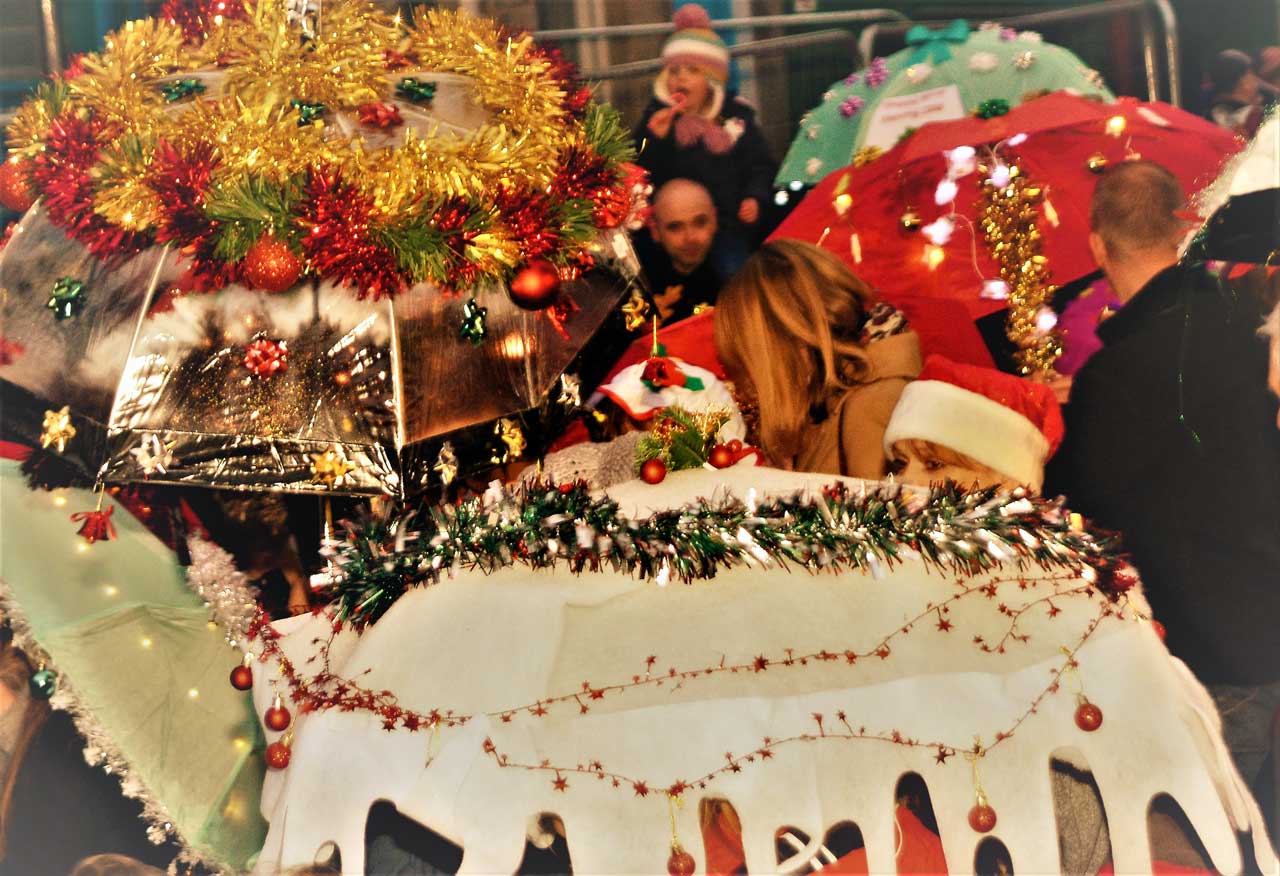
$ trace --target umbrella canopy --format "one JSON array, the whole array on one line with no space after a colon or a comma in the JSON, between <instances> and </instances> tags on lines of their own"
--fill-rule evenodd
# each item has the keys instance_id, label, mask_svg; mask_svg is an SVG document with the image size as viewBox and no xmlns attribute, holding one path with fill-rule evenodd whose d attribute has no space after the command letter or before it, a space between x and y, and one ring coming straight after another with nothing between
<instances>
[{"instance_id":1,"label":"umbrella canopy","mask_svg":"<svg viewBox=\"0 0 1280 876\"><path fill-rule=\"evenodd\" d=\"M140 798L158 836L175 833L196 856L220 866L242 869L266 835L257 807L264 766L257 752L263 744L248 695L229 687L226 676L239 660L210 619L208 604L189 588L174 555L122 507L106 497L118 538L95 545L91 559L81 551L87 547L66 523L67 508L92 507L93 495L76 489L52 493L27 490L16 460L0 459L0 581L6 618L18 628L20 642L58 674L53 705L71 710L84 737L89 763L105 762L121 779L125 795Z\"/></svg>"},{"instance_id":2,"label":"umbrella canopy","mask_svg":"<svg viewBox=\"0 0 1280 876\"><path fill-rule=\"evenodd\" d=\"M1190 193L1211 182L1223 163L1240 145L1227 131L1167 104L1123 99L1111 105L1057 92L1029 102L992 119L964 119L927 125L875 161L827 175L773 235L821 242L892 301L898 296L922 295L963 300L976 317L1004 307L1000 266L986 246L981 226L985 181L1016 166L1023 182L1038 189L1032 221L1046 278L1074 279L1096 268L1087 245L1089 196L1098 172L1108 163L1136 157L1157 161L1173 172Z\"/></svg>"},{"instance_id":3,"label":"umbrella canopy","mask_svg":"<svg viewBox=\"0 0 1280 876\"><path fill-rule=\"evenodd\" d=\"M1069 50L1043 41L1038 34L987 25L975 32L961 19L939 31L917 26L907 34L907 47L834 84L825 92L822 103L807 114L776 176L776 186L810 186L832 170L849 164L863 148L889 150L905 132L931 122L962 118L975 112L989 111L996 100L1012 107L1046 92L1068 90L1109 101L1114 98L1099 76Z\"/></svg>"},{"instance_id":4,"label":"umbrella canopy","mask_svg":"<svg viewBox=\"0 0 1280 876\"><path fill-rule=\"evenodd\" d=\"M1202 230L1188 239L1190 257L1229 261L1273 264L1280 259L1280 111L1276 111L1261 125L1255 137L1236 159L1230 162L1214 184L1204 190L1196 201L1199 214L1208 218Z\"/></svg>"},{"instance_id":5,"label":"umbrella canopy","mask_svg":"<svg viewBox=\"0 0 1280 876\"><path fill-rule=\"evenodd\" d=\"M399 493L448 482L458 470L519 457L532 421L576 406L577 390L568 371L623 296L640 295L625 227L635 221L643 181L629 164L631 139L613 111L595 103L560 57L481 19L425 8L406 20L363 0L315 3L265 0L250 7L167 3L163 17L132 22L107 38L106 48L45 85L18 112L8 134L12 159L4 165L5 197L38 198L0 260L0 285L17 291L0 304L0 376L53 405L109 425L104 476L265 489Z\"/></svg>"}]
</instances>

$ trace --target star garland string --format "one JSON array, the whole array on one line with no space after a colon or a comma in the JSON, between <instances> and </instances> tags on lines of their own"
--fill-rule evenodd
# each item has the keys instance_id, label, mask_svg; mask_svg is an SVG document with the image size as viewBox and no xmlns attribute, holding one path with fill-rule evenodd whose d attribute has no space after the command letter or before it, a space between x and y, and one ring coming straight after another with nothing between
<instances>
[{"instance_id":1,"label":"star garland string","mask_svg":"<svg viewBox=\"0 0 1280 876\"><path fill-rule=\"evenodd\" d=\"M422 281L458 291L515 277L527 253L536 252L570 276L592 265L596 237L626 221L635 195L628 168L633 152L627 130L613 109L591 102L571 63L492 22L451 11L421 8L407 21L363 0L327 0L323 32L303 41L281 2L259 2L223 16L211 6L190 17L169 4L163 17L130 22L106 38L105 48L38 88L6 131L12 163L48 206L50 219L103 258L123 258L151 245L170 243L190 259L192 289L206 292L243 279L242 262L253 244L267 235L308 256L304 273L347 286L361 296L391 295ZM425 137L409 126L394 128L401 109L429 110L440 76L465 76L489 120L466 135ZM396 146L377 148L359 124L334 124L337 117L396 131Z\"/></svg>"},{"instance_id":2,"label":"star garland string","mask_svg":"<svg viewBox=\"0 0 1280 876\"><path fill-rule=\"evenodd\" d=\"M674 576L684 582L712 578L719 570L756 564L834 571L858 570L879 576L896 563L913 560L945 573L973 575L1009 560L1074 571L1115 596L1132 586L1112 536L1073 528L1060 503L992 489L966 492L952 483L923 494L889 486L855 492L838 484L819 497L699 503L632 522L609 497L593 497L586 482L556 485L536 483L492 490L458 504L430 507L394 519L370 520L351 530L334 557L342 576L334 591L340 620L362 626L376 621L408 588L436 583L449 569L474 568L489 571L518 564L537 569L565 564L572 573L608 568L664 584Z\"/></svg>"},{"instance_id":3,"label":"star garland string","mask_svg":"<svg viewBox=\"0 0 1280 876\"><path fill-rule=\"evenodd\" d=\"M757 674L774 669L794 670L828 663L845 664L852 672L862 659L889 660L893 642L923 624L945 635L955 630L947 616L958 601L981 597L996 601L1000 588L1015 585L1021 593L1048 583L1053 591L1013 606L1008 598L993 608L1009 621L1004 635L994 644L974 635L972 645L986 654L1003 654L1010 645L1028 643L1030 636L1017 630L1021 617L1040 608L1052 619L1062 612L1054 600L1099 597L1099 590L1069 573L1039 577L995 577L969 583L941 603L929 603L919 613L866 647L802 652L789 648L774 656L759 655L747 662L702 667L657 669L658 655L647 656L643 670L629 680L595 685L585 680L580 690L526 704L485 713L485 717L508 724L517 718L540 719L565 706L576 714L588 714L593 702L645 687L679 687L722 674ZM305 677L279 647L280 636L263 613L248 633L261 644L259 660L277 662L281 678L270 683L287 687L288 697L303 714L331 709L368 712L378 718L386 731L461 727L476 717L441 707L419 710L403 708L393 691L366 689L358 681L331 672L330 649L336 637L347 626L330 613L331 633L327 640L315 639L319 651L306 662L321 666L317 673ZM704 789L713 779L770 758L779 747L818 740L874 741L914 748L932 748L938 765L966 747L954 741L917 739L897 728L882 730L850 725L843 710L834 715L844 730L827 728L823 713L812 714L818 732L764 740L760 749L738 755L726 753L724 763L689 781L678 779L664 791L674 797L691 788ZM1135 610L1129 618L1127 600L1120 605L1105 597L1098 600L1098 608L1072 646L1061 648L1064 658L1044 686L1009 725L990 734L991 746L975 746L970 753L981 758L1011 737L1038 710L1046 698L1061 691L1063 675L1078 669L1077 653L1108 617L1128 622L1148 620ZM614 772L597 760L567 766L544 760L536 764L513 761L489 737L483 748L501 767L553 773L555 790L568 790L565 775L578 773L611 780L614 788L627 786L639 797L663 788L662 783Z\"/></svg>"}]
</instances>

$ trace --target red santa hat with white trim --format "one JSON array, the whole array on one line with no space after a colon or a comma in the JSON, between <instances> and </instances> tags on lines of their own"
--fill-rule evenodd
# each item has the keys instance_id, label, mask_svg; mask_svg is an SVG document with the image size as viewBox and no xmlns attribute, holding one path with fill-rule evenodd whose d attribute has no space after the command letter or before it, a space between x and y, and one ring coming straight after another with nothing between
<instances>
[{"instance_id":1,"label":"red santa hat with white trim","mask_svg":"<svg viewBox=\"0 0 1280 876\"><path fill-rule=\"evenodd\" d=\"M1043 484L1044 466L1062 440L1065 431L1060 407L1050 387L988 368L957 363L940 356L930 355L918 377L903 390L882 439L887 453L897 441L914 439L929 441L962 454L1038 492Z\"/></svg>"}]
</instances>

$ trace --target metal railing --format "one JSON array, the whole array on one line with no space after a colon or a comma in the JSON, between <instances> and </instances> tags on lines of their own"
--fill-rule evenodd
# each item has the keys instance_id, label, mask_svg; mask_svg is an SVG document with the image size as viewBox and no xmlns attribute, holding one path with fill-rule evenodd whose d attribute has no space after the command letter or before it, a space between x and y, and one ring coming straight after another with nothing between
<instances>
[{"instance_id":1,"label":"metal railing","mask_svg":"<svg viewBox=\"0 0 1280 876\"><path fill-rule=\"evenodd\" d=\"M1168 0L1108 0L1108 1L1024 15L1000 20L1006 26L1025 29L1071 23L1093 19L1140 15L1140 32L1143 50L1143 62L1149 100L1160 100L1157 42L1153 29L1153 13L1158 17L1162 36L1161 40L1167 73L1168 103L1179 106L1181 87L1178 56L1179 52L1177 20ZM887 24L874 23L863 29L859 41L859 53L864 64L875 55L875 41L883 34L902 36L914 23L894 23ZM940 25L946 22L922 21L917 24Z\"/></svg>"},{"instance_id":2,"label":"metal railing","mask_svg":"<svg viewBox=\"0 0 1280 876\"><path fill-rule=\"evenodd\" d=\"M814 27L886 20L909 23L910 19L901 12L883 8L820 13L799 13L713 20L710 27L714 30L749 30L760 28ZM532 36L541 41L558 41L660 35L674 32L674 24L669 21L652 23L536 31Z\"/></svg>"},{"instance_id":3,"label":"metal railing","mask_svg":"<svg viewBox=\"0 0 1280 876\"><path fill-rule=\"evenodd\" d=\"M821 45L844 43L856 46L856 35L851 31L836 29L828 29L799 34L768 38L728 46L730 57L754 56L784 53L793 49ZM597 71L585 71L582 75L587 79L601 81L626 78L656 72L662 69L664 63L661 58L656 58L616 64Z\"/></svg>"}]
</instances>

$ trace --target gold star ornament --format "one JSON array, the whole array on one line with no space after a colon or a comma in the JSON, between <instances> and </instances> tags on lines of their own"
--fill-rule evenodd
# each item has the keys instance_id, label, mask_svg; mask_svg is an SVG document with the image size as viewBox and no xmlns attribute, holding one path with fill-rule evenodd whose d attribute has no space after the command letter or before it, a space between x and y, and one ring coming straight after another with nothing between
<instances>
[{"instance_id":1,"label":"gold star ornament","mask_svg":"<svg viewBox=\"0 0 1280 876\"><path fill-rule=\"evenodd\" d=\"M341 453L335 444L322 453L311 455L312 462L311 466L312 482L324 484L327 488L332 488L338 485L354 468Z\"/></svg>"},{"instance_id":2,"label":"gold star ornament","mask_svg":"<svg viewBox=\"0 0 1280 876\"><path fill-rule=\"evenodd\" d=\"M77 431L71 422L69 406L65 406L57 411L47 410L44 415L41 442L42 449L56 446L57 453L64 453L67 444Z\"/></svg>"}]
</instances>

